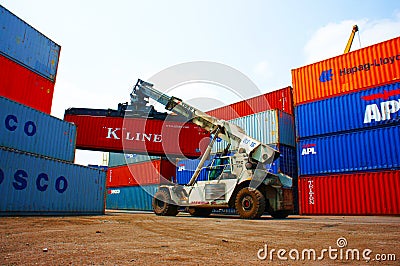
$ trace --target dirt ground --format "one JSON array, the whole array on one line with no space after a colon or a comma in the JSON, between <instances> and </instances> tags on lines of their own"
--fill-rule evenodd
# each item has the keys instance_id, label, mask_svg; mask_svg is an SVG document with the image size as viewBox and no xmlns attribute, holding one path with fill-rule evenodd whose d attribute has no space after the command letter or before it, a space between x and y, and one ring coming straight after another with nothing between
<instances>
[{"instance_id":1,"label":"dirt ground","mask_svg":"<svg viewBox=\"0 0 400 266\"><path fill-rule=\"evenodd\" d=\"M0 265L126 265L295 265L327 265L340 264L353 265L400 265L400 234L399 229L400 217L289 216L287 219L275 220L266 215L258 220L242 220L235 216L217 215L213 214L208 218L196 218L182 212L176 217L159 217L151 213L137 213L133 212L123 213L107 211L105 215L97 216L49 217L0 217ZM311 249L315 250L316 255L315 260ZM357 250L360 257L357 261ZM393 253L398 261L394 261ZM377 259L386 260L378 262Z\"/></svg>"}]
</instances>

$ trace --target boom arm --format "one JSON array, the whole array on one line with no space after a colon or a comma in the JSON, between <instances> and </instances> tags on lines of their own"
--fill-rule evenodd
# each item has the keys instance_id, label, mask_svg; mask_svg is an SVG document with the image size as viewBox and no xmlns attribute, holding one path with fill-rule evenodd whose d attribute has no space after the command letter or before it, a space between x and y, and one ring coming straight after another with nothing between
<instances>
[{"instance_id":1,"label":"boom arm","mask_svg":"<svg viewBox=\"0 0 400 266\"><path fill-rule=\"evenodd\" d=\"M261 163L272 162L279 156L279 152L272 148L246 135L244 130L236 125L226 121L218 119L203 112L185 103L180 99L175 97L171 97L153 88L153 84L143 81L139 79L134 88L131 97L136 97L151 98L164 105L167 110L183 115L189 120L211 133L217 132L216 135L217 136L231 144L236 144L240 151L245 151L254 160Z\"/></svg>"},{"instance_id":2,"label":"boom arm","mask_svg":"<svg viewBox=\"0 0 400 266\"><path fill-rule=\"evenodd\" d=\"M354 25L351 33L347 44L345 48L344 53L348 53L350 51L352 43L354 39L355 34L358 30L358 26L356 25Z\"/></svg>"}]
</instances>

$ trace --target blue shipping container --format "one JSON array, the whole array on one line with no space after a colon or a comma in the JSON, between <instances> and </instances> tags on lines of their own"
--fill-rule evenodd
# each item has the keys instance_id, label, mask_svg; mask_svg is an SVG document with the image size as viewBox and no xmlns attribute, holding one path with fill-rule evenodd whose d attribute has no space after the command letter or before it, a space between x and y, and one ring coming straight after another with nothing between
<instances>
[{"instance_id":1,"label":"blue shipping container","mask_svg":"<svg viewBox=\"0 0 400 266\"><path fill-rule=\"evenodd\" d=\"M0 4L0 54L1 54L41 75L42 76L54 82L56 77L60 51L61 47L12 13L2 6Z\"/></svg>"},{"instance_id":2,"label":"blue shipping container","mask_svg":"<svg viewBox=\"0 0 400 266\"><path fill-rule=\"evenodd\" d=\"M133 210L152 211L152 200L154 195L158 190L159 185L149 185L145 186L135 186L115 188L110 188L107 190L106 205L106 209L127 210Z\"/></svg>"},{"instance_id":3,"label":"blue shipping container","mask_svg":"<svg viewBox=\"0 0 400 266\"><path fill-rule=\"evenodd\" d=\"M228 121L237 125L245 130L246 134L255 139L265 144L272 144L277 143L295 147L295 141L294 118L293 116L279 110L267 110L267 111L254 114L247 116L234 119ZM215 142L212 152L221 152L225 149L227 142L223 140Z\"/></svg>"},{"instance_id":4,"label":"blue shipping container","mask_svg":"<svg viewBox=\"0 0 400 266\"><path fill-rule=\"evenodd\" d=\"M42 157L17 151L0 148L0 215L65 215L104 214L105 190L105 185L106 173L100 170Z\"/></svg>"},{"instance_id":5,"label":"blue shipping container","mask_svg":"<svg viewBox=\"0 0 400 266\"><path fill-rule=\"evenodd\" d=\"M200 161L199 159L183 159L185 160L181 160L177 161L176 174L176 180L174 180L175 183L183 185L187 184L190 180L196 169ZM204 167L205 167L209 166L212 162L212 160L206 160L202 169L197 179L197 181L203 181L208 180L208 174L209 172Z\"/></svg>"},{"instance_id":6,"label":"blue shipping container","mask_svg":"<svg viewBox=\"0 0 400 266\"><path fill-rule=\"evenodd\" d=\"M305 104L297 106L295 110L297 137L302 138L350 130L395 124L400 124L400 82L390 84L376 87L370 89Z\"/></svg>"},{"instance_id":7,"label":"blue shipping container","mask_svg":"<svg viewBox=\"0 0 400 266\"><path fill-rule=\"evenodd\" d=\"M76 126L71 123L61 120L21 104L0 96L0 146L7 147L19 150L33 153L48 157L73 162L75 153L76 130Z\"/></svg>"},{"instance_id":8,"label":"blue shipping container","mask_svg":"<svg viewBox=\"0 0 400 266\"><path fill-rule=\"evenodd\" d=\"M266 165L266 168L272 173L282 173L291 177L294 179L297 178L297 153L295 148L293 147L281 144L276 144L278 145L270 145L273 149L279 150L280 154L280 157L271 164L270 165Z\"/></svg>"},{"instance_id":9,"label":"blue shipping container","mask_svg":"<svg viewBox=\"0 0 400 266\"><path fill-rule=\"evenodd\" d=\"M400 147L399 143L400 137L400 126L391 126L367 130L363 130L347 133L311 138L299 141L298 146L299 175L309 175L326 174L359 171L387 169L394 169L400 167Z\"/></svg>"}]
</instances>

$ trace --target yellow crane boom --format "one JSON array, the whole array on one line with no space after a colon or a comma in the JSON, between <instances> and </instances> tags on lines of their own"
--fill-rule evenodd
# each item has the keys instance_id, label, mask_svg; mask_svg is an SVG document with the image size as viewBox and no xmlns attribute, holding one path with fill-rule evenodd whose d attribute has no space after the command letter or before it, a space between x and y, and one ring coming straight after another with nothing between
<instances>
[{"instance_id":1,"label":"yellow crane boom","mask_svg":"<svg viewBox=\"0 0 400 266\"><path fill-rule=\"evenodd\" d=\"M345 48L344 53L348 53L350 51L352 43L353 43L353 41L355 34L358 30L358 26L356 25L354 25L352 29L352 31L350 35L349 39Z\"/></svg>"}]
</instances>

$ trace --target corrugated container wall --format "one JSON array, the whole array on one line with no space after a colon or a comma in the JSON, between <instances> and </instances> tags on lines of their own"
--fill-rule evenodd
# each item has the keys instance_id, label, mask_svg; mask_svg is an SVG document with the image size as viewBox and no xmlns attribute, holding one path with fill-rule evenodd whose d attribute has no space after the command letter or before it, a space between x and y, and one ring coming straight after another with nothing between
<instances>
[{"instance_id":1,"label":"corrugated container wall","mask_svg":"<svg viewBox=\"0 0 400 266\"><path fill-rule=\"evenodd\" d=\"M312 136L321 135L363 128L369 128L394 124L400 124L400 83L396 82L388 85L378 86L373 88L339 96L309 103L300 105L295 108L296 125L297 135L300 139Z\"/></svg>"},{"instance_id":2,"label":"corrugated container wall","mask_svg":"<svg viewBox=\"0 0 400 266\"><path fill-rule=\"evenodd\" d=\"M230 122L237 125L245 130L246 134L255 139L265 144L275 144L279 143L295 147L295 141L294 120L293 116L284 112L277 110L269 110L264 112L258 113L251 115L234 119L229 121ZM226 141L221 140L215 143L212 150L214 153L223 151L227 145ZM235 150L235 147L231 148Z\"/></svg>"},{"instance_id":3,"label":"corrugated container wall","mask_svg":"<svg viewBox=\"0 0 400 266\"><path fill-rule=\"evenodd\" d=\"M300 214L309 214L313 215L317 214L330 215L400 215L400 198L398 194L400 190L400 171L382 171L380 172L361 172L350 174L321 176L307 177L299 178Z\"/></svg>"},{"instance_id":4,"label":"corrugated container wall","mask_svg":"<svg viewBox=\"0 0 400 266\"><path fill-rule=\"evenodd\" d=\"M133 153L141 153L154 156L167 154L172 155L192 157L199 157L206 148L210 140L209 133L192 123L188 123L139 118L105 117L96 116L74 115L65 115L64 119L77 125L77 136L76 147L81 149Z\"/></svg>"},{"instance_id":5,"label":"corrugated container wall","mask_svg":"<svg viewBox=\"0 0 400 266\"><path fill-rule=\"evenodd\" d=\"M146 186L135 186L114 188L110 188L107 190L106 205L106 209L129 210L133 210L152 211L152 200L154 195L157 191L159 186L157 185L148 185Z\"/></svg>"},{"instance_id":6,"label":"corrugated container wall","mask_svg":"<svg viewBox=\"0 0 400 266\"><path fill-rule=\"evenodd\" d=\"M400 36L393 39L370 46L316 63L292 70L292 80L295 106L309 102L355 91L359 89L365 89L369 87L376 86L384 83L393 82L400 79Z\"/></svg>"},{"instance_id":7,"label":"corrugated container wall","mask_svg":"<svg viewBox=\"0 0 400 266\"><path fill-rule=\"evenodd\" d=\"M49 159L35 155L0 148L0 215L61 215L70 214L74 215L91 214L104 214L105 190L105 183L106 173L97 169L71 164L66 162Z\"/></svg>"},{"instance_id":8,"label":"corrugated container wall","mask_svg":"<svg viewBox=\"0 0 400 266\"><path fill-rule=\"evenodd\" d=\"M54 82L55 82L60 51L61 47L28 24L0 5L0 54L1 54L23 65L33 71Z\"/></svg>"},{"instance_id":9,"label":"corrugated container wall","mask_svg":"<svg viewBox=\"0 0 400 266\"><path fill-rule=\"evenodd\" d=\"M1 55L0 56L0 96L3 96L43 112L50 114L51 110L54 90L54 83L47 79L14 62Z\"/></svg>"},{"instance_id":10,"label":"corrugated container wall","mask_svg":"<svg viewBox=\"0 0 400 266\"><path fill-rule=\"evenodd\" d=\"M130 164L143 162L147 161L160 159L160 156L153 156L137 154L126 153L128 154L120 153L116 153L110 152L109 155L108 167L112 167Z\"/></svg>"},{"instance_id":11,"label":"corrugated container wall","mask_svg":"<svg viewBox=\"0 0 400 266\"><path fill-rule=\"evenodd\" d=\"M76 129L75 125L51 116L3 97L0 97L0 146L2 146L33 153L62 160L74 162L75 149Z\"/></svg>"},{"instance_id":12,"label":"corrugated container wall","mask_svg":"<svg viewBox=\"0 0 400 266\"><path fill-rule=\"evenodd\" d=\"M183 184L188 184L191 178L200 162L200 159L192 159L194 160L187 159L177 160L176 171L176 177L173 181L178 184L185 185ZM208 172L205 167L207 167L211 165L212 161L212 159L205 161L204 166L200 172L197 181L204 181L208 180Z\"/></svg>"},{"instance_id":13,"label":"corrugated container wall","mask_svg":"<svg viewBox=\"0 0 400 266\"><path fill-rule=\"evenodd\" d=\"M399 143L400 137L400 126L392 126L366 130L356 131L349 133L338 134L300 140L298 146L299 175L313 175L358 171L399 168L400 166L400 147Z\"/></svg>"},{"instance_id":14,"label":"corrugated container wall","mask_svg":"<svg viewBox=\"0 0 400 266\"><path fill-rule=\"evenodd\" d=\"M107 187L112 187L135 186L144 185L165 183L172 180L175 175L175 170L176 168L174 164L164 158L163 160L156 160L126 165L108 168L107 175Z\"/></svg>"},{"instance_id":15,"label":"corrugated container wall","mask_svg":"<svg viewBox=\"0 0 400 266\"><path fill-rule=\"evenodd\" d=\"M282 173L291 177L296 180L298 174L297 173L298 169L297 164L297 155L296 148L290 146L282 145L284 144L279 144L277 145L269 145L280 152L280 157L271 164L266 166L267 170L268 168L271 173Z\"/></svg>"},{"instance_id":16,"label":"corrugated container wall","mask_svg":"<svg viewBox=\"0 0 400 266\"><path fill-rule=\"evenodd\" d=\"M281 89L248 99L225 106L206 112L208 114L217 118L225 120L229 120L241 117L250 115L256 113L262 112L273 109L278 109L287 113L293 114L293 104L292 87L287 87L282 89Z\"/></svg>"}]
</instances>

